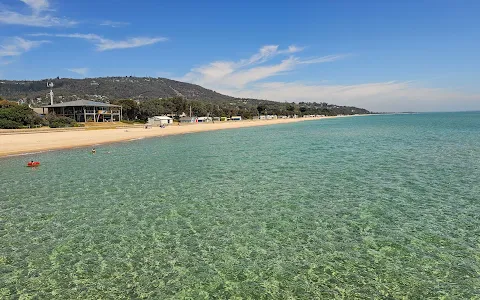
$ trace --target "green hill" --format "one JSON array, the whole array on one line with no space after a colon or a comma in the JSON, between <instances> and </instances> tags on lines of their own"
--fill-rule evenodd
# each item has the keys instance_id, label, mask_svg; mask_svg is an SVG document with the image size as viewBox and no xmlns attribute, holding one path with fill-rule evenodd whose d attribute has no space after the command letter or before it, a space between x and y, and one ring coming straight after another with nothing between
<instances>
[{"instance_id":1,"label":"green hill","mask_svg":"<svg viewBox=\"0 0 480 300\"><path fill-rule=\"evenodd\" d=\"M364 109L353 107L333 105L322 102L316 103L303 103L297 104L265 100L236 98L231 96L224 95L197 85L163 78L137 77L104 77L100 78L72 79L66 78L47 79L38 81L12 81L4 80L0 81L0 96L8 100L39 106L49 104L49 89L46 85L47 82L54 82L55 103L71 101L82 99L105 102L112 102L124 99L132 99L140 103L150 100L162 98L180 97L190 101L198 101L233 113L237 112L241 115L245 111L250 111L245 116L266 112L270 114L300 114L323 114L327 115L348 114L364 114L369 112Z\"/></svg>"}]
</instances>

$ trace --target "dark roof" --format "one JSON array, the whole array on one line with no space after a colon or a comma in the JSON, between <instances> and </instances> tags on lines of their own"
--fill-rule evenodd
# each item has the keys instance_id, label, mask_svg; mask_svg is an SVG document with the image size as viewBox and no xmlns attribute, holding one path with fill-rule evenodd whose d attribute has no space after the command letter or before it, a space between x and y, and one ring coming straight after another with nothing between
<instances>
[{"instance_id":1,"label":"dark roof","mask_svg":"<svg viewBox=\"0 0 480 300\"><path fill-rule=\"evenodd\" d=\"M84 107L82 106L93 107L120 107L122 106L99 102L84 100L78 100L74 101L62 103L59 103L51 105L45 106L41 106L45 108L64 107L70 107L74 106L78 107L79 106Z\"/></svg>"}]
</instances>

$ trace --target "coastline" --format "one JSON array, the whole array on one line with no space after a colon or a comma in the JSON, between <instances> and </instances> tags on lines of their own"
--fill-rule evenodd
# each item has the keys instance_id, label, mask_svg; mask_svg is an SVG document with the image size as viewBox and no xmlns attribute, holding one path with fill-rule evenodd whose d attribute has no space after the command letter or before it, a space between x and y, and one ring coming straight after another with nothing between
<instances>
[{"instance_id":1,"label":"coastline","mask_svg":"<svg viewBox=\"0 0 480 300\"><path fill-rule=\"evenodd\" d=\"M330 117L288 119L264 120L249 120L234 122L223 122L196 124L169 125L166 128L154 127L148 130L143 127L131 127L111 129L89 130L71 130L27 133L22 132L0 135L0 158L3 157L65 149L91 146L126 141L132 141L146 138L167 136L210 131L251 127L293 123L316 120L344 117L347 116L334 116Z\"/></svg>"}]
</instances>

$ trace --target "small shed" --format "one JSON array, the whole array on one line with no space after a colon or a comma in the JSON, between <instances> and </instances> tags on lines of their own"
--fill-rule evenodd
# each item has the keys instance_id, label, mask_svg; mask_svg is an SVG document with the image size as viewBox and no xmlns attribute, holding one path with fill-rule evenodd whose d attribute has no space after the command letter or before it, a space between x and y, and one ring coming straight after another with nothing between
<instances>
[{"instance_id":1,"label":"small shed","mask_svg":"<svg viewBox=\"0 0 480 300\"><path fill-rule=\"evenodd\" d=\"M240 116L232 116L231 119L233 121L241 121L242 119L242 117Z\"/></svg>"},{"instance_id":2,"label":"small shed","mask_svg":"<svg viewBox=\"0 0 480 300\"><path fill-rule=\"evenodd\" d=\"M165 116L155 116L153 117L148 119L148 124L152 125L153 126L159 126L173 124L173 120L171 117Z\"/></svg>"},{"instance_id":3,"label":"small shed","mask_svg":"<svg viewBox=\"0 0 480 300\"><path fill-rule=\"evenodd\" d=\"M212 121L212 117L198 117L197 120L197 122L202 123L210 122Z\"/></svg>"},{"instance_id":4,"label":"small shed","mask_svg":"<svg viewBox=\"0 0 480 300\"><path fill-rule=\"evenodd\" d=\"M195 117L182 117L179 119L180 123L195 123L197 122L197 118Z\"/></svg>"}]
</instances>

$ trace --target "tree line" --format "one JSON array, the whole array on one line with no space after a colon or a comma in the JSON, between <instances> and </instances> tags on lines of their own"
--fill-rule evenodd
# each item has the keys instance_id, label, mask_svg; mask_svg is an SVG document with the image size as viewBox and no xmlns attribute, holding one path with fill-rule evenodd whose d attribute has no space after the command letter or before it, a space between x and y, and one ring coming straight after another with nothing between
<instances>
[{"instance_id":1,"label":"tree line","mask_svg":"<svg viewBox=\"0 0 480 300\"><path fill-rule=\"evenodd\" d=\"M136 121L145 122L149 117L170 114L179 116L184 113L189 116L191 110L192 116L229 117L236 116L240 116L244 119L250 119L256 116L269 114L283 116L324 115L331 116L341 114L347 115L354 114L365 114L370 113L366 110L354 107L332 105L327 103L306 103L304 102L296 103L265 101L253 99L234 99L227 101L210 101L188 100L182 97L173 97L164 99L149 99L138 102L131 99L127 99L114 101L112 103L123 106L123 119L129 121ZM51 127L63 127L78 126L74 120L64 117L50 115L43 118L38 115L27 105L21 105L14 102L7 101L0 98L0 128L15 128L43 126L47 125Z\"/></svg>"},{"instance_id":2,"label":"tree line","mask_svg":"<svg viewBox=\"0 0 480 300\"><path fill-rule=\"evenodd\" d=\"M213 102L207 101L190 100L180 97L173 97L164 99L150 99L139 102L129 99L115 101L112 103L123 106L123 118L130 121L137 120L145 120L149 117L169 114L176 115L180 115L183 113L189 115L191 110L193 116L229 117L236 116L240 116L244 119L250 119L255 116L268 114L271 115L296 116L311 115L323 115L332 116L340 114L346 115L357 114L365 114L369 113L367 110L354 107L333 105L326 103L304 103L306 102L295 103L266 101L264 102L257 100L253 103L248 101L250 99L236 99L232 102L224 101L217 101Z\"/></svg>"}]
</instances>

